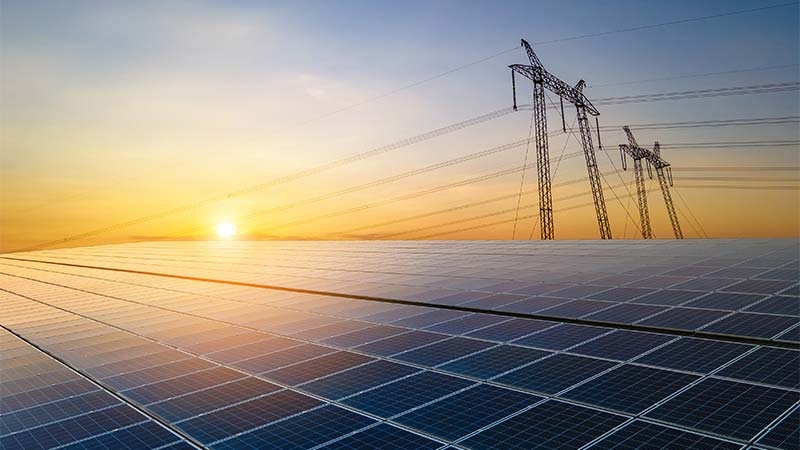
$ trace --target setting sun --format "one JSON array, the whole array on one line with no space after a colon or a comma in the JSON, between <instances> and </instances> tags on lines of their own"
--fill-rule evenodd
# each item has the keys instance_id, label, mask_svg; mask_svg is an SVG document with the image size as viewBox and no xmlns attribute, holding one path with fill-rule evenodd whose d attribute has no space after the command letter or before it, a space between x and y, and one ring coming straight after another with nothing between
<instances>
[{"instance_id":1,"label":"setting sun","mask_svg":"<svg viewBox=\"0 0 800 450\"><path fill-rule=\"evenodd\" d=\"M237 227L233 223L227 222L217 224L216 228L216 232L219 237L225 238L229 238L234 236L237 232Z\"/></svg>"}]
</instances>

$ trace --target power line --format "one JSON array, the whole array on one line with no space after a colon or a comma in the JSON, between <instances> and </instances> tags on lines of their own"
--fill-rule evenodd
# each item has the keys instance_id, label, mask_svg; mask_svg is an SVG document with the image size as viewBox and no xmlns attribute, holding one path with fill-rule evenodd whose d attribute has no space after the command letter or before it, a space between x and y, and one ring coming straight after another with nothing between
<instances>
[{"instance_id":1,"label":"power line","mask_svg":"<svg viewBox=\"0 0 800 450\"><path fill-rule=\"evenodd\" d=\"M462 129L493 120L512 113L513 108L503 108L473 118L405 139L383 146L288 175L206 199L126 221L58 239L14 250L18 252L34 250L67 243L126 228L150 221L189 211L221 201L248 194L261 190L301 179L389 152ZM612 97L596 101L613 101L617 104L694 98L701 93L706 97L772 92L764 89L772 89L776 86L784 90L800 90L800 82L725 88L711 90L697 90L655 94L646 96ZM529 105L524 105L519 109L527 109Z\"/></svg>"},{"instance_id":2,"label":"power line","mask_svg":"<svg viewBox=\"0 0 800 450\"><path fill-rule=\"evenodd\" d=\"M301 179L349 164L379 155L472 126L502 117L515 111L511 108L507 107L478 116L425 133L397 141L387 145L353 155L274 179L203 200L169 209L156 213L59 239L42 243L16 250L17 252L34 250L74 241L125 228L180 213L189 211L221 201Z\"/></svg>"},{"instance_id":3,"label":"power line","mask_svg":"<svg viewBox=\"0 0 800 450\"><path fill-rule=\"evenodd\" d=\"M800 186L759 186L737 185L713 185L707 184L687 185L685 184L681 186L684 189L720 189L725 190L729 189L734 190L756 190L779 191L795 191L800 190Z\"/></svg>"},{"instance_id":4,"label":"power line","mask_svg":"<svg viewBox=\"0 0 800 450\"><path fill-rule=\"evenodd\" d=\"M800 182L800 178L796 177L788 178L764 177L745 177L723 176L690 176L680 177L676 176L675 180L702 181L729 181L752 182Z\"/></svg>"},{"instance_id":5,"label":"power line","mask_svg":"<svg viewBox=\"0 0 800 450\"><path fill-rule=\"evenodd\" d=\"M800 64L789 64L765 66L760 66L742 69L735 69L722 71L699 73L671 76L667 77L644 79L626 81L587 85L586 88L593 88L619 86L661 81L668 81L682 79L686 79L706 77L733 74L764 71L788 68L792 68L800 66Z\"/></svg>"},{"instance_id":6,"label":"power line","mask_svg":"<svg viewBox=\"0 0 800 450\"><path fill-rule=\"evenodd\" d=\"M727 171L738 172L743 171L747 172L778 171L783 171L796 172L800 171L800 166L757 166L753 167L737 166L695 166L689 167L680 168L674 167L671 169L675 172L711 171L712 172Z\"/></svg>"},{"instance_id":7,"label":"power line","mask_svg":"<svg viewBox=\"0 0 800 450\"><path fill-rule=\"evenodd\" d=\"M524 167L526 167L529 153L531 137L533 132L533 128L535 117L535 115L532 111L529 127L527 141L525 148L524 158L523 165L523 169L520 182L517 199L515 215L515 220L513 225L512 234L512 240L514 240L517 226L517 219L519 211L523 190L526 171Z\"/></svg>"},{"instance_id":8,"label":"power line","mask_svg":"<svg viewBox=\"0 0 800 450\"><path fill-rule=\"evenodd\" d=\"M283 223L272 227L273 230L293 226L302 225L321 220L353 213L360 212L380 206L382 206L400 201L412 199L458 187L466 186L472 184L513 174L535 167L535 164L529 164L526 166L520 166L491 173L425 189L408 194L404 194L386 199L379 200L371 203L364 204L346 209L318 215L307 219L302 219ZM579 156L580 152L575 152L573 157Z\"/></svg>"},{"instance_id":9,"label":"power line","mask_svg":"<svg viewBox=\"0 0 800 450\"><path fill-rule=\"evenodd\" d=\"M717 120L695 121L671 122L651 123L629 124L630 128L638 130L653 130L676 129L701 128L711 128L737 126L764 126L794 124L800 123L800 116L784 116L780 117L746 118ZM608 125L600 127L602 132L606 132L610 130L619 130L624 125Z\"/></svg>"},{"instance_id":10,"label":"power line","mask_svg":"<svg viewBox=\"0 0 800 450\"><path fill-rule=\"evenodd\" d=\"M763 7L739 10L709 15L693 17L658 23L586 34L539 41L532 44L538 46L619 34L694 22L738 15L747 14L773 9L790 6L797 3L787 3L771 5ZM454 73L494 59L501 56L518 50L520 47L516 47L503 49L489 55L411 83L399 87L358 102L353 103L327 113L293 125L293 127L305 125L323 119L390 96L408 90ZM766 70L770 67L759 69Z\"/></svg>"},{"instance_id":11,"label":"power line","mask_svg":"<svg viewBox=\"0 0 800 450\"><path fill-rule=\"evenodd\" d=\"M537 42L533 45L543 45L606 36L630 32L640 31L674 25L714 19L718 18L751 13L790 6L797 5L797 2L787 2L789 3L776 4L755 8L732 11L724 13L680 19L652 24L638 26L607 31L586 34Z\"/></svg>"},{"instance_id":12,"label":"power line","mask_svg":"<svg viewBox=\"0 0 800 450\"><path fill-rule=\"evenodd\" d=\"M681 201L691 216L696 222L701 231L705 238L709 238L708 234L702 225L702 224L697 218L688 204L685 200L682 195L678 190L673 187L672 191L675 191Z\"/></svg>"}]
</instances>

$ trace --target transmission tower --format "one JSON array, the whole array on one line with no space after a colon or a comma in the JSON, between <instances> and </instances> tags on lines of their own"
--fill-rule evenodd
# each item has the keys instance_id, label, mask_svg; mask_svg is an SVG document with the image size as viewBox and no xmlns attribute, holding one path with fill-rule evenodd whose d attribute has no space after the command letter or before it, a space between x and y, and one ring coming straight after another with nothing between
<instances>
[{"instance_id":1,"label":"transmission tower","mask_svg":"<svg viewBox=\"0 0 800 450\"><path fill-rule=\"evenodd\" d=\"M561 106L562 128L566 131L563 109L564 99L575 106L582 144L598 222L601 239L612 238L599 172L588 119L588 115L599 116L599 112L583 94L585 83L582 79L573 87L546 71L528 42L522 39L521 44L526 50L531 65L515 64L510 66L512 77L513 109L517 110L515 72L533 81L533 109L537 158L540 211L541 239L546 240L554 239L554 228L547 128L545 88L559 96ZM599 142L599 125L598 128L598 144Z\"/></svg>"},{"instance_id":2,"label":"transmission tower","mask_svg":"<svg viewBox=\"0 0 800 450\"><path fill-rule=\"evenodd\" d=\"M638 206L640 218L641 231L643 239L652 239L653 235L649 215L647 200L647 194L644 177L642 160L648 161L648 172L650 172L650 163L647 159L651 152L639 146L629 127L624 125L623 129L627 136L628 144L620 144L620 154L623 170L627 170L626 155L630 156L633 160L634 166L634 171L637 193Z\"/></svg>"},{"instance_id":3,"label":"transmission tower","mask_svg":"<svg viewBox=\"0 0 800 450\"><path fill-rule=\"evenodd\" d=\"M652 151L639 146L629 127L624 125L623 129L628 137L628 144L621 144L620 147L623 169L627 170L625 155L629 155L634 161L634 171L636 182L642 235L644 239L652 239L652 229L650 223L642 163L642 158L646 161L649 178L653 179L652 172L654 167L665 202L667 210L676 239L684 239L669 188L674 184L670 164L661 157L659 141L655 142Z\"/></svg>"},{"instance_id":4,"label":"transmission tower","mask_svg":"<svg viewBox=\"0 0 800 450\"><path fill-rule=\"evenodd\" d=\"M683 235L669 189L673 184L673 179L670 164L663 159L660 154L660 144L656 140L652 151L648 158L648 170L650 165L655 168L660 187L663 195L666 206L673 230L676 239L683 239Z\"/></svg>"}]
</instances>

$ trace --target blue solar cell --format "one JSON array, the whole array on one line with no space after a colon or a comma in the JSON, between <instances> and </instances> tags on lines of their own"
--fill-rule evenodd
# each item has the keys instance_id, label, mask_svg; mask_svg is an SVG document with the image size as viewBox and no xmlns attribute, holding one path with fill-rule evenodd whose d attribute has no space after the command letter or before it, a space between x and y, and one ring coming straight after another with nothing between
<instances>
[{"instance_id":1,"label":"blue solar cell","mask_svg":"<svg viewBox=\"0 0 800 450\"><path fill-rule=\"evenodd\" d=\"M739 266L731 267L724 268L714 272L708 274L709 277L728 278L747 278L752 277L766 271L762 268L758 268Z\"/></svg>"},{"instance_id":2,"label":"blue solar cell","mask_svg":"<svg viewBox=\"0 0 800 450\"><path fill-rule=\"evenodd\" d=\"M334 352L335 349L312 344L305 344L293 347L239 361L231 365L256 374L266 372L271 370L317 357Z\"/></svg>"},{"instance_id":3,"label":"blue solar cell","mask_svg":"<svg viewBox=\"0 0 800 450\"><path fill-rule=\"evenodd\" d=\"M98 390L80 395L25 409L18 410L7 414L3 410L2 420L0 420L0 434L7 434L42 425L51 422L64 419L90 411L104 408L121 403L118 399L103 391Z\"/></svg>"},{"instance_id":4,"label":"blue solar cell","mask_svg":"<svg viewBox=\"0 0 800 450\"><path fill-rule=\"evenodd\" d=\"M787 315L800 316L800 298L788 296L774 296L763 301L750 306L745 311L750 312L765 313L772 314Z\"/></svg>"},{"instance_id":5,"label":"blue solar cell","mask_svg":"<svg viewBox=\"0 0 800 450\"><path fill-rule=\"evenodd\" d=\"M183 348L191 353L202 354L212 353L217 351L257 342L270 338L272 336L263 333L234 328L233 335L226 336L218 330L214 330L211 334L214 338L203 342L194 341L190 344L181 348Z\"/></svg>"},{"instance_id":6,"label":"blue solar cell","mask_svg":"<svg viewBox=\"0 0 800 450\"><path fill-rule=\"evenodd\" d=\"M667 308L659 306L626 303L617 305L589 315L585 316L586 319L609 322L616 323L632 323L644 318L665 310Z\"/></svg>"},{"instance_id":7,"label":"blue solar cell","mask_svg":"<svg viewBox=\"0 0 800 450\"><path fill-rule=\"evenodd\" d=\"M800 394L796 392L711 378L706 379L669 400L654 410L647 413L645 416L691 428L744 440L752 439L765 427L798 401Z\"/></svg>"},{"instance_id":8,"label":"blue solar cell","mask_svg":"<svg viewBox=\"0 0 800 450\"><path fill-rule=\"evenodd\" d=\"M576 285L548 293L548 296L579 299L602 291L609 290L608 286L586 285Z\"/></svg>"},{"instance_id":9,"label":"blue solar cell","mask_svg":"<svg viewBox=\"0 0 800 450\"><path fill-rule=\"evenodd\" d=\"M665 289L651 293L635 299L633 302L643 304L669 306L677 306L703 295L703 292L690 291L684 290L669 290Z\"/></svg>"},{"instance_id":10,"label":"blue solar cell","mask_svg":"<svg viewBox=\"0 0 800 450\"><path fill-rule=\"evenodd\" d=\"M645 295L653 291L653 289L629 287L619 287L600 292L589 296L588 298L598 300L604 300L618 302L625 302Z\"/></svg>"},{"instance_id":11,"label":"blue solar cell","mask_svg":"<svg viewBox=\"0 0 800 450\"><path fill-rule=\"evenodd\" d=\"M545 294L549 292L559 290L568 286L564 284L546 283L538 283L519 288L511 292L515 294L530 295L538 295Z\"/></svg>"},{"instance_id":12,"label":"blue solar cell","mask_svg":"<svg viewBox=\"0 0 800 450\"><path fill-rule=\"evenodd\" d=\"M446 335L421 331L410 331L410 332L386 338L356 347L357 351L383 356L389 356L421 346L433 343L449 337Z\"/></svg>"},{"instance_id":13,"label":"blue solar cell","mask_svg":"<svg viewBox=\"0 0 800 450\"><path fill-rule=\"evenodd\" d=\"M570 302L569 299L562 298L540 297L531 297L526 299L504 305L497 308L498 311L502 311L526 314L538 313L539 312L555 306Z\"/></svg>"},{"instance_id":14,"label":"blue solar cell","mask_svg":"<svg viewBox=\"0 0 800 450\"><path fill-rule=\"evenodd\" d=\"M792 317L750 313L739 313L737 312L703 328L701 331L733 335L770 338L797 324L797 317Z\"/></svg>"},{"instance_id":15,"label":"blue solar cell","mask_svg":"<svg viewBox=\"0 0 800 450\"><path fill-rule=\"evenodd\" d=\"M191 355L175 350L169 349L169 350L128 359L112 363L95 366L84 370L88 375L97 378L107 378L114 375L135 371L172 362L191 358Z\"/></svg>"},{"instance_id":16,"label":"blue solar cell","mask_svg":"<svg viewBox=\"0 0 800 450\"><path fill-rule=\"evenodd\" d=\"M725 377L735 378L791 388L800 389L800 352L793 350L766 347L762 347L747 355L721 370L717 375Z\"/></svg>"},{"instance_id":17,"label":"blue solar cell","mask_svg":"<svg viewBox=\"0 0 800 450\"><path fill-rule=\"evenodd\" d=\"M398 327L383 325L377 325L372 327L332 337L324 340L323 342L329 345L346 348L357 346L369 342L381 339L408 331L407 329Z\"/></svg>"},{"instance_id":18,"label":"blue solar cell","mask_svg":"<svg viewBox=\"0 0 800 450\"><path fill-rule=\"evenodd\" d=\"M491 427L463 441L462 445L470 449L506 449L510 450L537 449L567 450L579 448L628 420L622 416L557 401L548 401L520 414Z\"/></svg>"},{"instance_id":19,"label":"blue solar cell","mask_svg":"<svg viewBox=\"0 0 800 450\"><path fill-rule=\"evenodd\" d=\"M445 439L454 440L466 435L502 418L540 401L542 397L482 384L398 417L394 420L399 423Z\"/></svg>"},{"instance_id":20,"label":"blue solar cell","mask_svg":"<svg viewBox=\"0 0 800 450\"><path fill-rule=\"evenodd\" d=\"M800 284L799 284L792 286L779 292L780 295L785 296L791 296L800 297Z\"/></svg>"},{"instance_id":21,"label":"blue solar cell","mask_svg":"<svg viewBox=\"0 0 800 450\"><path fill-rule=\"evenodd\" d=\"M173 433L152 421L117 430L110 433L106 434L63 447L63 450L87 450L124 449L136 450L161 447L169 444L178 442L179 438Z\"/></svg>"},{"instance_id":22,"label":"blue solar cell","mask_svg":"<svg viewBox=\"0 0 800 450\"><path fill-rule=\"evenodd\" d=\"M741 344L702 339L688 338L681 338L635 360L638 363L646 364L682 370L707 373L712 371L751 349L752 346Z\"/></svg>"},{"instance_id":23,"label":"blue solar cell","mask_svg":"<svg viewBox=\"0 0 800 450\"><path fill-rule=\"evenodd\" d=\"M280 386L252 377L248 377L202 390L149 405L148 409L170 421L179 421L187 418L250 399L279 390Z\"/></svg>"},{"instance_id":24,"label":"blue solar cell","mask_svg":"<svg viewBox=\"0 0 800 450\"><path fill-rule=\"evenodd\" d=\"M701 276L706 274L718 270L714 267L698 266L687 266L678 268L665 273L663 275L672 276Z\"/></svg>"},{"instance_id":25,"label":"blue solar cell","mask_svg":"<svg viewBox=\"0 0 800 450\"><path fill-rule=\"evenodd\" d=\"M342 320L338 322L326 325L301 331L291 334L294 337L315 341L321 340L342 334L353 332L373 326L373 324L366 322L351 320Z\"/></svg>"},{"instance_id":26,"label":"blue solar cell","mask_svg":"<svg viewBox=\"0 0 800 450\"><path fill-rule=\"evenodd\" d=\"M633 365L624 365L601 375L594 379L572 389L561 395L562 397L627 413L637 414L699 378L698 376L677 372Z\"/></svg>"},{"instance_id":27,"label":"blue solar cell","mask_svg":"<svg viewBox=\"0 0 800 450\"><path fill-rule=\"evenodd\" d=\"M666 311L655 316L639 322L640 324L671 329L688 330L695 330L704 326L729 314L727 311L687 308L678 307Z\"/></svg>"},{"instance_id":28,"label":"blue solar cell","mask_svg":"<svg viewBox=\"0 0 800 450\"><path fill-rule=\"evenodd\" d=\"M322 402L306 395L284 390L225 408L208 414L195 417L176 424L190 436L205 444L209 444L213 442L277 420L319 406Z\"/></svg>"},{"instance_id":29,"label":"blue solar cell","mask_svg":"<svg viewBox=\"0 0 800 450\"><path fill-rule=\"evenodd\" d=\"M462 291L460 292L447 294L443 296L440 296L432 300L431 303L443 305L462 305L478 299L484 298L491 295L485 292L469 291Z\"/></svg>"},{"instance_id":30,"label":"blue solar cell","mask_svg":"<svg viewBox=\"0 0 800 450\"><path fill-rule=\"evenodd\" d=\"M427 332L428 331L458 335L499 323L510 319L505 317L486 314L473 314L468 316L437 324L426 328Z\"/></svg>"},{"instance_id":31,"label":"blue solar cell","mask_svg":"<svg viewBox=\"0 0 800 450\"><path fill-rule=\"evenodd\" d=\"M400 360L426 366L432 367L454 359L463 356L494 346L496 344L478 340L465 338L455 337L397 355L393 358Z\"/></svg>"},{"instance_id":32,"label":"blue solar cell","mask_svg":"<svg viewBox=\"0 0 800 450\"><path fill-rule=\"evenodd\" d=\"M169 379L122 392L124 396L141 404L147 404L159 401L168 398L174 397L227 382L246 377L243 373L226 368L220 367L216 367L211 369L197 372L183 376Z\"/></svg>"},{"instance_id":33,"label":"blue solar cell","mask_svg":"<svg viewBox=\"0 0 800 450\"><path fill-rule=\"evenodd\" d=\"M281 450L308 449L327 442L375 423L372 419L332 405L328 405L267 426L214 445L215 450L277 449Z\"/></svg>"},{"instance_id":34,"label":"blue solar cell","mask_svg":"<svg viewBox=\"0 0 800 450\"><path fill-rule=\"evenodd\" d=\"M657 289L666 288L687 280L687 277L666 276L660 275L655 275L628 283L626 287L651 288ZM666 269L669 267L663 267L660 269Z\"/></svg>"},{"instance_id":35,"label":"blue solar cell","mask_svg":"<svg viewBox=\"0 0 800 450\"><path fill-rule=\"evenodd\" d=\"M782 280L789 281L800 282L800 275L797 267L792 267L790 268L781 268L773 269L758 275L754 278L763 279ZM770 265L766 267L774 267L774 265Z\"/></svg>"},{"instance_id":36,"label":"blue solar cell","mask_svg":"<svg viewBox=\"0 0 800 450\"><path fill-rule=\"evenodd\" d=\"M462 306L472 308L486 309L490 310L528 298L525 296L510 294L493 294L488 296L487 296L462 304Z\"/></svg>"},{"instance_id":37,"label":"blue solar cell","mask_svg":"<svg viewBox=\"0 0 800 450\"><path fill-rule=\"evenodd\" d=\"M726 310L731 311L739 310L759 301L765 297L760 295L714 292L691 301L684 306L688 307Z\"/></svg>"},{"instance_id":38,"label":"blue solar cell","mask_svg":"<svg viewBox=\"0 0 800 450\"><path fill-rule=\"evenodd\" d=\"M50 448L64 445L99 434L112 431L122 427L145 421L145 417L129 406L121 405L78 416L43 426L0 437L0 448L7 450L24 450L38 448Z\"/></svg>"},{"instance_id":39,"label":"blue solar cell","mask_svg":"<svg viewBox=\"0 0 800 450\"><path fill-rule=\"evenodd\" d=\"M791 342L800 342L800 326L796 326L782 333L774 338L776 340Z\"/></svg>"},{"instance_id":40,"label":"blue solar cell","mask_svg":"<svg viewBox=\"0 0 800 450\"><path fill-rule=\"evenodd\" d=\"M207 358L227 364L283 350L303 344L302 342L297 340L284 338L274 338L219 351L206 355Z\"/></svg>"},{"instance_id":41,"label":"blue solar cell","mask_svg":"<svg viewBox=\"0 0 800 450\"><path fill-rule=\"evenodd\" d=\"M683 450L687 449L706 450L737 450L742 448L742 444L737 444L702 435L663 426L639 420L635 420L594 444L589 448L600 450L604 449L611 450Z\"/></svg>"},{"instance_id":42,"label":"blue solar cell","mask_svg":"<svg viewBox=\"0 0 800 450\"><path fill-rule=\"evenodd\" d=\"M403 450L408 449L431 450L441 448L443 444L433 440L384 423L382 423L324 446L320 448L328 450L356 450L369 449L392 450Z\"/></svg>"},{"instance_id":43,"label":"blue solar cell","mask_svg":"<svg viewBox=\"0 0 800 450\"><path fill-rule=\"evenodd\" d=\"M184 375L201 370L216 367L213 363L197 358L183 360L124 374L103 379L104 383L118 390L124 390L170 378Z\"/></svg>"},{"instance_id":44,"label":"blue solar cell","mask_svg":"<svg viewBox=\"0 0 800 450\"><path fill-rule=\"evenodd\" d=\"M724 288L725 291L746 293L769 294L773 294L783 290L795 284L793 281L771 280L760 280L750 279L733 284Z\"/></svg>"},{"instance_id":45,"label":"blue solar cell","mask_svg":"<svg viewBox=\"0 0 800 450\"><path fill-rule=\"evenodd\" d=\"M736 280L724 278L696 278L670 286L675 289L682 289L704 291L709 291L722 288L729 285L733 284Z\"/></svg>"},{"instance_id":46,"label":"blue solar cell","mask_svg":"<svg viewBox=\"0 0 800 450\"><path fill-rule=\"evenodd\" d=\"M562 324L517 340L513 342L515 344L541 348L551 350L563 350L582 342L609 332L611 330L606 328L568 324Z\"/></svg>"},{"instance_id":47,"label":"blue solar cell","mask_svg":"<svg viewBox=\"0 0 800 450\"><path fill-rule=\"evenodd\" d=\"M610 302L586 300L573 300L539 312L540 315L551 317L575 318L584 316L614 306L614 303Z\"/></svg>"},{"instance_id":48,"label":"blue solar cell","mask_svg":"<svg viewBox=\"0 0 800 450\"><path fill-rule=\"evenodd\" d=\"M299 384L318 378L373 361L375 360L367 356L349 352L342 351L326 355L310 360L279 369L263 374L264 377L284 384L293 386Z\"/></svg>"},{"instance_id":49,"label":"blue solar cell","mask_svg":"<svg viewBox=\"0 0 800 450\"><path fill-rule=\"evenodd\" d=\"M573 348L571 352L588 355L625 361L674 339L673 336L622 330L618 330Z\"/></svg>"},{"instance_id":50,"label":"blue solar cell","mask_svg":"<svg viewBox=\"0 0 800 450\"><path fill-rule=\"evenodd\" d=\"M389 417L465 388L473 383L463 379L432 372L423 372L387 385L342 400L343 403L364 411L383 417Z\"/></svg>"},{"instance_id":51,"label":"blue solar cell","mask_svg":"<svg viewBox=\"0 0 800 450\"><path fill-rule=\"evenodd\" d=\"M437 309L433 309L426 312L410 317L393 322L393 325L415 328L422 328L428 326L462 317L468 315L469 313L458 311Z\"/></svg>"},{"instance_id":52,"label":"blue solar cell","mask_svg":"<svg viewBox=\"0 0 800 450\"><path fill-rule=\"evenodd\" d=\"M441 369L477 378L487 379L495 376L548 355L552 353L545 351L510 345L505 345L492 348L451 362L441 366Z\"/></svg>"},{"instance_id":53,"label":"blue solar cell","mask_svg":"<svg viewBox=\"0 0 800 450\"><path fill-rule=\"evenodd\" d=\"M0 410L4 413L62 399L70 396L77 395L97 390L97 386L84 378L80 378L70 381L8 396L4 395L0 397Z\"/></svg>"},{"instance_id":54,"label":"blue solar cell","mask_svg":"<svg viewBox=\"0 0 800 450\"><path fill-rule=\"evenodd\" d=\"M307 391L331 399L337 399L354 394L367 389L407 376L420 370L413 367L383 360L379 360L362 366L357 367L304 384L301 388Z\"/></svg>"},{"instance_id":55,"label":"blue solar cell","mask_svg":"<svg viewBox=\"0 0 800 450\"><path fill-rule=\"evenodd\" d=\"M757 444L768 446L780 449L793 450L800 448L800 409L796 409L785 417L762 437L757 442Z\"/></svg>"},{"instance_id":56,"label":"blue solar cell","mask_svg":"<svg viewBox=\"0 0 800 450\"><path fill-rule=\"evenodd\" d=\"M471 332L466 336L482 339L505 342L554 326L558 323L532 319L512 319L512 320Z\"/></svg>"},{"instance_id":57,"label":"blue solar cell","mask_svg":"<svg viewBox=\"0 0 800 450\"><path fill-rule=\"evenodd\" d=\"M575 356L566 354L557 354L551 357L514 371L500 377L494 381L512 386L550 394L554 394L610 368L614 366L613 362L591 358Z\"/></svg>"}]
</instances>

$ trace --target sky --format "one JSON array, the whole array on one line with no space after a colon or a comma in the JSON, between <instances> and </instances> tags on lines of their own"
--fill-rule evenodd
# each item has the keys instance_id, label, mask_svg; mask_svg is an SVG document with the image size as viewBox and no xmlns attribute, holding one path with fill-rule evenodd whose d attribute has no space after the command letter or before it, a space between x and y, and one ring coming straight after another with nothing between
<instances>
[{"instance_id":1,"label":"sky","mask_svg":"<svg viewBox=\"0 0 800 450\"><path fill-rule=\"evenodd\" d=\"M599 103L602 148L597 154L613 238L641 238L632 169L622 172L618 145L626 141L620 126L628 123L644 147L660 140L675 177L673 196L685 237L800 236L798 93L795 85L778 92L602 105L602 98L800 82L800 6L793 4L701 20L690 19L782 4L760 1L621 1L418 2L364 1L311 2L95 1L53 2L4 0L0 5L0 252L145 240L213 238L218 223L234 222L242 239L538 239L536 172L515 170L535 160L535 148L523 145L436 169L429 166L528 138L531 112L527 109L354 161L330 166L326 164L511 106L510 64L528 62L518 39L529 39L546 69L570 84L585 79L587 97ZM562 133L559 110L548 110L551 157L562 161L552 164L556 239L597 239L599 234L580 145L572 133ZM657 239L674 237L657 181L646 180L652 226ZM697 121L786 118L781 124L697 127ZM530 103L531 84L518 79L519 103ZM689 122L695 125L642 130L636 125ZM565 123L572 128L576 111L566 108ZM668 22L678 23L623 32L613 32Z\"/></svg>"}]
</instances>

